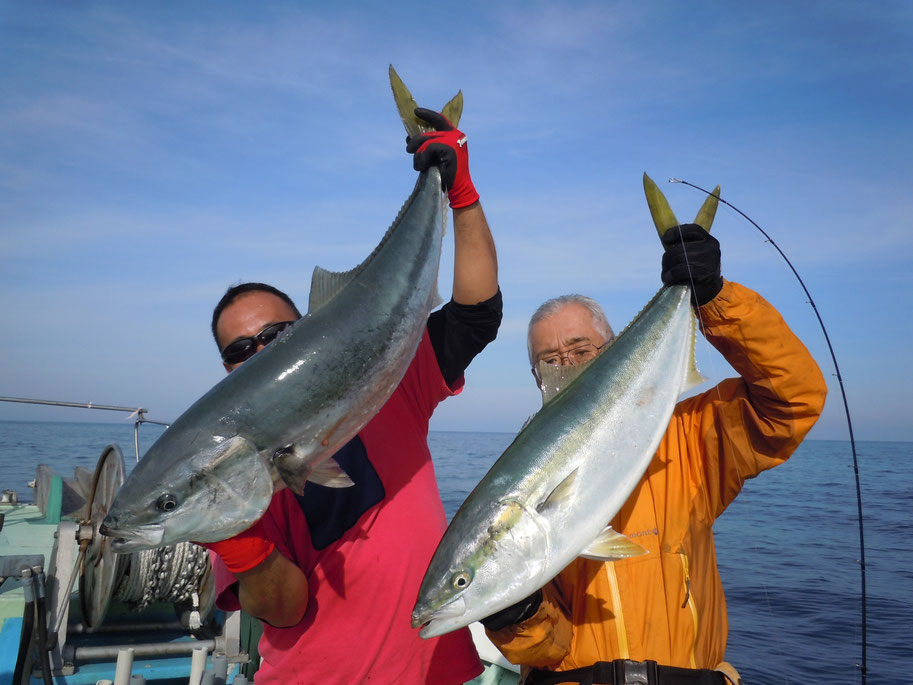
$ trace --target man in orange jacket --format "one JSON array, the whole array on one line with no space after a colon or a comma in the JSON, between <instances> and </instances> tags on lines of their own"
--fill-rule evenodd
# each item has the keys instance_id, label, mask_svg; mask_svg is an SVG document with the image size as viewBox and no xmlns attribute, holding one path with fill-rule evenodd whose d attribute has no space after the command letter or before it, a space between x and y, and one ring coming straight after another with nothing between
<instances>
[{"instance_id":1,"label":"man in orange jacket","mask_svg":"<svg viewBox=\"0 0 913 685\"><path fill-rule=\"evenodd\" d=\"M522 665L526 684L569 683L737 683L737 674L724 662L728 627L725 599L717 566L712 525L741 490L745 480L786 461L822 412L827 387L817 364L773 307L754 291L721 278L719 242L693 223L668 231L664 238L663 283L692 285L693 302L703 333L740 375L679 403L652 462L611 526L646 548L650 553L609 564L578 558L533 596L484 620L488 636L510 661ZM589 298L572 294L545 302L531 319L528 336L529 352L535 376L538 363L575 364L596 356L614 335L599 305Z\"/></svg>"}]
</instances>

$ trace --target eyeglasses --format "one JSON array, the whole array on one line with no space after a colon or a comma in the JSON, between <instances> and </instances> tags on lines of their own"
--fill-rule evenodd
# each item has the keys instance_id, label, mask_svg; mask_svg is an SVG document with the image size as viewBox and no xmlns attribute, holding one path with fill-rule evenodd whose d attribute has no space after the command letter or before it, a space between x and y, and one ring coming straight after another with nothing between
<instances>
[{"instance_id":1,"label":"eyeglasses","mask_svg":"<svg viewBox=\"0 0 913 685\"><path fill-rule=\"evenodd\" d=\"M284 321L268 325L256 335L239 339L227 345L221 352L221 356L224 362L231 365L242 363L253 356L259 345L265 346L269 344L283 331L292 325L295 321Z\"/></svg>"},{"instance_id":2,"label":"eyeglasses","mask_svg":"<svg viewBox=\"0 0 913 685\"><path fill-rule=\"evenodd\" d=\"M558 353L547 355L538 360L549 365L562 365L562 361L566 361L567 365L578 365L596 357L599 351L608 344L609 340L601 345L597 346L591 343L584 344L571 349L563 353Z\"/></svg>"},{"instance_id":3,"label":"eyeglasses","mask_svg":"<svg viewBox=\"0 0 913 685\"><path fill-rule=\"evenodd\" d=\"M550 354L540 358L537 363L532 366L533 373L537 380L541 383L538 367L539 362L554 366L562 365L563 362L570 366L574 366L582 364L595 358L603 348L611 342L613 338L598 346L591 343L587 343L573 348L563 353L558 353Z\"/></svg>"}]
</instances>

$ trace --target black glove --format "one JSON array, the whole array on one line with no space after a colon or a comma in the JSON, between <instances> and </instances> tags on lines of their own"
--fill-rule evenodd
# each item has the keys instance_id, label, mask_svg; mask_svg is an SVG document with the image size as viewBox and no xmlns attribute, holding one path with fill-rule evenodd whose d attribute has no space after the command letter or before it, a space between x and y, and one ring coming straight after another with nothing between
<instances>
[{"instance_id":1,"label":"black glove","mask_svg":"<svg viewBox=\"0 0 913 685\"><path fill-rule=\"evenodd\" d=\"M721 255L719 241L697 224L685 224L670 229L663 235L662 240L665 250L662 260L661 280L666 285L687 285L692 287L692 301L697 306L702 306L714 298L719 292L723 284L721 273Z\"/></svg>"},{"instance_id":2,"label":"black glove","mask_svg":"<svg viewBox=\"0 0 913 685\"><path fill-rule=\"evenodd\" d=\"M528 597L515 604L504 609L480 621L486 629L496 632L514 624L520 623L532 617L538 610L542 601L542 591L540 589Z\"/></svg>"},{"instance_id":3,"label":"black glove","mask_svg":"<svg viewBox=\"0 0 913 685\"><path fill-rule=\"evenodd\" d=\"M452 125L442 114L423 108L415 108L415 115L432 125L437 130L406 138L406 151L413 155L413 166L416 171L423 171L434 165L439 166L443 187L448 193L451 208L455 209L469 206L479 200L479 195L473 185L469 170L467 137Z\"/></svg>"}]
</instances>

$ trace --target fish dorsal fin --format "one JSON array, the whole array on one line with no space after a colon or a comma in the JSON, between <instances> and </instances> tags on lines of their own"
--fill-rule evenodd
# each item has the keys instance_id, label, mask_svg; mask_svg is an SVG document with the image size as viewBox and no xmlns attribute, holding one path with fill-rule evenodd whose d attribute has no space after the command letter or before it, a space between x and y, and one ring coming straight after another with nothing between
<instances>
[{"instance_id":1,"label":"fish dorsal fin","mask_svg":"<svg viewBox=\"0 0 913 685\"><path fill-rule=\"evenodd\" d=\"M557 364L553 365L541 361L537 363L541 385L540 389L542 394L543 406L547 404L557 395L581 375L584 370L589 367L593 360L589 360L583 364L562 366Z\"/></svg>"},{"instance_id":2,"label":"fish dorsal fin","mask_svg":"<svg viewBox=\"0 0 913 685\"><path fill-rule=\"evenodd\" d=\"M437 167L432 167L422 173L413 191L400 209L396 217L378 244L362 263L347 272L332 272L321 267L315 267L312 277L311 291L309 295L309 315L317 312L335 297L364 270L368 267L384 246L418 196L423 186L422 180L426 174L435 174L439 180L440 173ZM435 281L432 294L432 308L442 303Z\"/></svg>"},{"instance_id":3,"label":"fish dorsal fin","mask_svg":"<svg viewBox=\"0 0 913 685\"><path fill-rule=\"evenodd\" d=\"M613 530L610 526L606 526L592 543L585 548L578 556L585 558L605 562L615 561L648 553L646 549L629 538Z\"/></svg>"},{"instance_id":4,"label":"fish dorsal fin","mask_svg":"<svg viewBox=\"0 0 913 685\"><path fill-rule=\"evenodd\" d=\"M327 304L355 278L363 269L370 257L365 262L351 270L344 272L332 272L318 266L313 270L309 299L309 308L308 313L314 314Z\"/></svg>"},{"instance_id":5,"label":"fish dorsal fin","mask_svg":"<svg viewBox=\"0 0 913 685\"><path fill-rule=\"evenodd\" d=\"M418 106L413 96L391 64L388 71L392 91L397 110L408 135L414 136L434 129L429 124L415 116L414 111ZM459 124L463 107L463 97L460 90L443 108L442 113L456 129Z\"/></svg>"},{"instance_id":6,"label":"fish dorsal fin","mask_svg":"<svg viewBox=\"0 0 913 685\"><path fill-rule=\"evenodd\" d=\"M536 506L537 512L541 513L549 509L560 506L565 503L573 499L576 490L575 484L578 473L578 469L574 469L571 473L560 482L543 501Z\"/></svg>"},{"instance_id":7,"label":"fish dorsal fin","mask_svg":"<svg viewBox=\"0 0 913 685\"><path fill-rule=\"evenodd\" d=\"M695 224L699 225L709 232L711 228L718 207L721 187L717 185L712 194L708 195L698 212L694 221Z\"/></svg>"},{"instance_id":8,"label":"fish dorsal fin","mask_svg":"<svg viewBox=\"0 0 913 685\"><path fill-rule=\"evenodd\" d=\"M664 235L667 230L679 224L667 200L662 192L651 178L645 172L643 175L643 185L646 198L655 226L660 237Z\"/></svg>"}]
</instances>

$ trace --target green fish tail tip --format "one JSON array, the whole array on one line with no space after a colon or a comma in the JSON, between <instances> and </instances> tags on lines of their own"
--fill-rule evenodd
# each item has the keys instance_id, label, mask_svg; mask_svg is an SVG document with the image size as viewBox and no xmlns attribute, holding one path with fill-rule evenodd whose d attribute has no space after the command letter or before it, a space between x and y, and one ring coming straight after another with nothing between
<instances>
[{"instance_id":1,"label":"green fish tail tip","mask_svg":"<svg viewBox=\"0 0 913 685\"><path fill-rule=\"evenodd\" d=\"M397 73L391 63L388 72L394 99L398 112L408 135L414 136L434 129L428 123L414 115L414 111L418 106L411 93ZM460 90L442 109L442 114L452 123L454 127L458 127L463 107L463 97Z\"/></svg>"},{"instance_id":2,"label":"green fish tail tip","mask_svg":"<svg viewBox=\"0 0 913 685\"><path fill-rule=\"evenodd\" d=\"M660 238L670 229L680 224L661 190L648 175L644 172L643 180L645 196L655 225ZM697 214L694 223L699 225L709 232L715 217L719 202L721 186L717 185L712 194L708 195Z\"/></svg>"},{"instance_id":3,"label":"green fish tail tip","mask_svg":"<svg viewBox=\"0 0 913 685\"><path fill-rule=\"evenodd\" d=\"M709 232L715 217L718 208L721 188L717 185L712 194L708 195L697 214L694 222L702 227Z\"/></svg>"},{"instance_id":4,"label":"green fish tail tip","mask_svg":"<svg viewBox=\"0 0 913 685\"><path fill-rule=\"evenodd\" d=\"M643 179L643 183L645 195L650 212L659 236L662 237L666 231L680 223L675 216L667 200L662 192L652 179L644 172Z\"/></svg>"},{"instance_id":5,"label":"green fish tail tip","mask_svg":"<svg viewBox=\"0 0 913 685\"><path fill-rule=\"evenodd\" d=\"M461 89L442 109L442 113L455 128L459 128L459 122L461 118L463 109L463 97Z\"/></svg>"}]
</instances>

